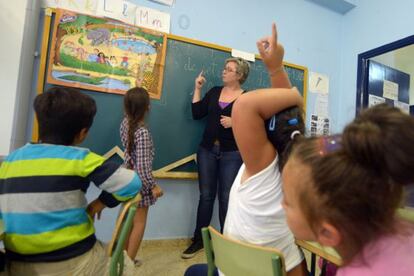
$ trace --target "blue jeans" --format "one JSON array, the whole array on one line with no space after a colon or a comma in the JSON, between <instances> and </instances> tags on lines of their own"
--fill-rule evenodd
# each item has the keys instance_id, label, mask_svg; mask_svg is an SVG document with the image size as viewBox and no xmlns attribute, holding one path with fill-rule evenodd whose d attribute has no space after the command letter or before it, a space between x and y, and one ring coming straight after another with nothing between
<instances>
[{"instance_id":1,"label":"blue jeans","mask_svg":"<svg viewBox=\"0 0 414 276\"><path fill-rule=\"evenodd\" d=\"M219 219L221 228L221 232L223 230L228 204L230 190L236 176L242 163L242 159L239 151L224 152L220 151L220 147L216 145L210 150L208 150L200 146L197 155L198 170L200 197L197 212L197 219L196 228L194 234L194 241L197 241L201 240L201 228L206 227L209 225L211 221L216 194L218 194L219 208Z\"/></svg>"},{"instance_id":2,"label":"blue jeans","mask_svg":"<svg viewBox=\"0 0 414 276\"><path fill-rule=\"evenodd\" d=\"M206 264L196 264L187 268L187 269L185 272L184 276L207 276L208 274L208 265ZM214 276L218 276L218 272L216 268L213 275Z\"/></svg>"}]
</instances>

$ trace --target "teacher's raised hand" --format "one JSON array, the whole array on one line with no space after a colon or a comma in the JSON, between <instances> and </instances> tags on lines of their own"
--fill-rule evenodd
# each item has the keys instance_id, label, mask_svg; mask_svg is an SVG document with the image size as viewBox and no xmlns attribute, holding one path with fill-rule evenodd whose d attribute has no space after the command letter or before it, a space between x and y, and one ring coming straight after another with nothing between
<instances>
[{"instance_id":1,"label":"teacher's raised hand","mask_svg":"<svg viewBox=\"0 0 414 276\"><path fill-rule=\"evenodd\" d=\"M202 87L206 81L205 77L204 76L203 72L202 70L195 80L195 88L197 89L201 89Z\"/></svg>"}]
</instances>

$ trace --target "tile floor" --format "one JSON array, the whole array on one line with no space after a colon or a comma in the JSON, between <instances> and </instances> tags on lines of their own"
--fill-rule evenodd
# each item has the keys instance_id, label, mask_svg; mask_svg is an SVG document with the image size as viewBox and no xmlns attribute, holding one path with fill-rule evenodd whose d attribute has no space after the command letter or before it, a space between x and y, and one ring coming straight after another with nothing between
<instances>
[{"instance_id":1,"label":"tile floor","mask_svg":"<svg viewBox=\"0 0 414 276\"><path fill-rule=\"evenodd\" d=\"M160 240L144 241L140 250L138 257L144 262L137 270L140 276L183 276L186 268L193 264L200 263L206 263L204 251L199 252L194 258L185 260L181 258L181 254L187 247L190 243L190 239L182 239L178 240Z\"/></svg>"}]
</instances>

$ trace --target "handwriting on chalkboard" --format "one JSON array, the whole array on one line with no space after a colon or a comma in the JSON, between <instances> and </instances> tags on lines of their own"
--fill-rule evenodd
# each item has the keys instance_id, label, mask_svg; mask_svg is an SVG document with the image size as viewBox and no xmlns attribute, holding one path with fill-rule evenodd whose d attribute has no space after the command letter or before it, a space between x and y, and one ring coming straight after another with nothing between
<instances>
[{"instance_id":1,"label":"handwriting on chalkboard","mask_svg":"<svg viewBox=\"0 0 414 276\"><path fill-rule=\"evenodd\" d=\"M168 39L165 67L163 95L160 101L152 101L151 112L148 123L153 136L156 152L154 163L154 169L158 169L192 154L197 150L204 128L204 121L193 121L191 111L191 102L194 89L194 81L198 74L203 70L206 82L203 88L203 96L211 87L223 85L221 75L226 59L231 57L230 53L224 50L173 39ZM250 63L250 73L246 81L243 85L243 89L248 91L254 89L270 87L270 79L263 61L257 59L254 63ZM285 67L292 84L303 94L305 70L287 64ZM194 168L180 168L186 171L194 171Z\"/></svg>"},{"instance_id":2,"label":"handwriting on chalkboard","mask_svg":"<svg viewBox=\"0 0 414 276\"><path fill-rule=\"evenodd\" d=\"M187 61L184 65L183 69L186 71L196 71L196 65L191 62L191 57L187 57Z\"/></svg>"}]
</instances>

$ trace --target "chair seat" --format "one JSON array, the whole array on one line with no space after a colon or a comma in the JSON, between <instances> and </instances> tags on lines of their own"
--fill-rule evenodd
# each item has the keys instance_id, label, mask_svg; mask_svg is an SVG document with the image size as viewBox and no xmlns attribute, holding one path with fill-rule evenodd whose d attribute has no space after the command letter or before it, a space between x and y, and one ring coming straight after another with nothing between
<instances>
[{"instance_id":1,"label":"chair seat","mask_svg":"<svg viewBox=\"0 0 414 276\"><path fill-rule=\"evenodd\" d=\"M210 227L202 229L202 234L206 257L208 264L208 275L212 276L216 267L227 276L251 275L272 276L281 276L286 274L284 259L283 255L275 249L257 246L234 240L226 237L210 226Z\"/></svg>"}]
</instances>

